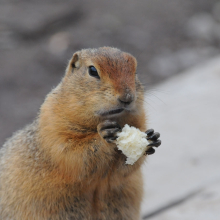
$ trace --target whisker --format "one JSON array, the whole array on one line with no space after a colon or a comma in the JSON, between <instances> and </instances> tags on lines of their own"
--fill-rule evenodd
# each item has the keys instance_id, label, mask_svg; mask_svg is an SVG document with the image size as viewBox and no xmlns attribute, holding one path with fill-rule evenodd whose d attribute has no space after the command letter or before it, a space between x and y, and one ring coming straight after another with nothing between
<instances>
[{"instance_id":1,"label":"whisker","mask_svg":"<svg viewBox=\"0 0 220 220\"><path fill-rule=\"evenodd\" d=\"M150 103L144 98L138 97L137 100L138 101L144 102L146 104L150 105ZM153 100L149 99L147 100L149 100L155 103Z\"/></svg>"},{"instance_id":2,"label":"whisker","mask_svg":"<svg viewBox=\"0 0 220 220\"><path fill-rule=\"evenodd\" d=\"M147 106L151 107L155 112L156 110L155 106L154 108L149 102L148 103L145 99L137 98L137 102L139 102L143 103L143 101L146 105L147 103Z\"/></svg>"},{"instance_id":3,"label":"whisker","mask_svg":"<svg viewBox=\"0 0 220 220\"><path fill-rule=\"evenodd\" d=\"M148 93L156 98L164 104L166 104L163 100L156 96L154 93L148 92ZM149 98L149 97L148 96L148 98Z\"/></svg>"}]
</instances>

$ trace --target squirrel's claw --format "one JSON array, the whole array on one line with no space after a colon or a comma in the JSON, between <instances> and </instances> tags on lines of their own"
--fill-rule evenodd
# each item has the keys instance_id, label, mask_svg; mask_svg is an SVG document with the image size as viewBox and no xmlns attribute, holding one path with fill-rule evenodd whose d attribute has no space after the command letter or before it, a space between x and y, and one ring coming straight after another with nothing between
<instances>
[{"instance_id":1,"label":"squirrel's claw","mask_svg":"<svg viewBox=\"0 0 220 220\"><path fill-rule=\"evenodd\" d=\"M148 137L152 135L154 132L154 130L153 129L149 129L144 133L146 133Z\"/></svg>"},{"instance_id":2,"label":"squirrel's claw","mask_svg":"<svg viewBox=\"0 0 220 220\"><path fill-rule=\"evenodd\" d=\"M117 140L117 135L116 137L117 132L121 131L121 127L120 126L117 122L113 121L111 121L107 120L103 122L98 125L98 132L102 138L106 140L108 143L112 143L116 138Z\"/></svg>"},{"instance_id":3,"label":"squirrel's claw","mask_svg":"<svg viewBox=\"0 0 220 220\"><path fill-rule=\"evenodd\" d=\"M145 153L146 156L146 154L149 155L154 154L155 153L155 149L153 149L152 147L148 149Z\"/></svg>"},{"instance_id":4,"label":"squirrel's claw","mask_svg":"<svg viewBox=\"0 0 220 220\"><path fill-rule=\"evenodd\" d=\"M150 136L147 136L147 140L155 140L155 141L160 137L160 133L156 132L154 133Z\"/></svg>"},{"instance_id":5,"label":"squirrel's claw","mask_svg":"<svg viewBox=\"0 0 220 220\"><path fill-rule=\"evenodd\" d=\"M158 140L154 141L147 146L158 147L161 145L161 140Z\"/></svg>"},{"instance_id":6,"label":"squirrel's claw","mask_svg":"<svg viewBox=\"0 0 220 220\"><path fill-rule=\"evenodd\" d=\"M119 136L116 136L112 137L108 137L104 139L109 143L113 143L118 137Z\"/></svg>"},{"instance_id":7,"label":"squirrel's claw","mask_svg":"<svg viewBox=\"0 0 220 220\"><path fill-rule=\"evenodd\" d=\"M150 148L144 153L150 155L155 153L155 149L152 148L155 147L159 147L161 144L161 140L157 139L160 137L160 133L156 132L154 134L154 130L152 129L150 129L145 132L147 135L147 141L148 139L151 143L147 146L150 146Z\"/></svg>"}]
</instances>

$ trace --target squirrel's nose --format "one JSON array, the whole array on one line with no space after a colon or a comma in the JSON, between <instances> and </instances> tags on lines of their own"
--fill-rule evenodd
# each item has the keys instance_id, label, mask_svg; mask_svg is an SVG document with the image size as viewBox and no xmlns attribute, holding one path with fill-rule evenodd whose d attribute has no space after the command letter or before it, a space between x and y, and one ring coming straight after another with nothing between
<instances>
[{"instance_id":1,"label":"squirrel's nose","mask_svg":"<svg viewBox=\"0 0 220 220\"><path fill-rule=\"evenodd\" d=\"M134 97L132 94L128 93L124 95L119 97L118 99L120 103L125 104L123 105L127 105L131 104L132 101L133 103Z\"/></svg>"}]
</instances>

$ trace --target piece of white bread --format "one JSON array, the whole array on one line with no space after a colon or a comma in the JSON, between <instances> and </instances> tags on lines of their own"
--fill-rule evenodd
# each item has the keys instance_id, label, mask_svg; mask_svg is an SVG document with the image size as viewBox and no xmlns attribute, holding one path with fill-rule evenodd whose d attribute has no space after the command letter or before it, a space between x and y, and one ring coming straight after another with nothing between
<instances>
[{"instance_id":1,"label":"piece of white bread","mask_svg":"<svg viewBox=\"0 0 220 220\"><path fill-rule=\"evenodd\" d=\"M127 157L126 164L130 164L133 165L145 152L148 148L151 148L147 146L150 142L145 138L147 137L146 133L142 132L138 129L132 126L130 128L130 126L126 124L123 128L122 131L117 133L118 138L117 138L115 142L119 150L121 150L123 154Z\"/></svg>"}]
</instances>

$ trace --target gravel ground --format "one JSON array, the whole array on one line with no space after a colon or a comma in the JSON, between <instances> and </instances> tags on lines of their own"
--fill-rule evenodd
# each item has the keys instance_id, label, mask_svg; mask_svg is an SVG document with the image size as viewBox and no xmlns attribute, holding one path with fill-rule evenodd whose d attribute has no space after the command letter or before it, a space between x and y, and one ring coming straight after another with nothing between
<instances>
[{"instance_id":1,"label":"gravel ground","mask_svg":"<svg viewBox=\"0 0 220 220\"><path fill-rule=\"evenodd\" d=\"M0 7L0 112L0 145L16 130L23 127L27 123L33 120L45 96L60 80L63 75L68 60L76 50L89 47L110 46L118 47L133 54L139 60L138 73L147 90L157 83L174 75L219 53L220 33L220 3L216 0L150 0L146 1L118 0L106 1L98 0L88 1L82 0L69 1L47 0L42 1L10 0L0 0Z\"/></svg>"}]
</instances>

